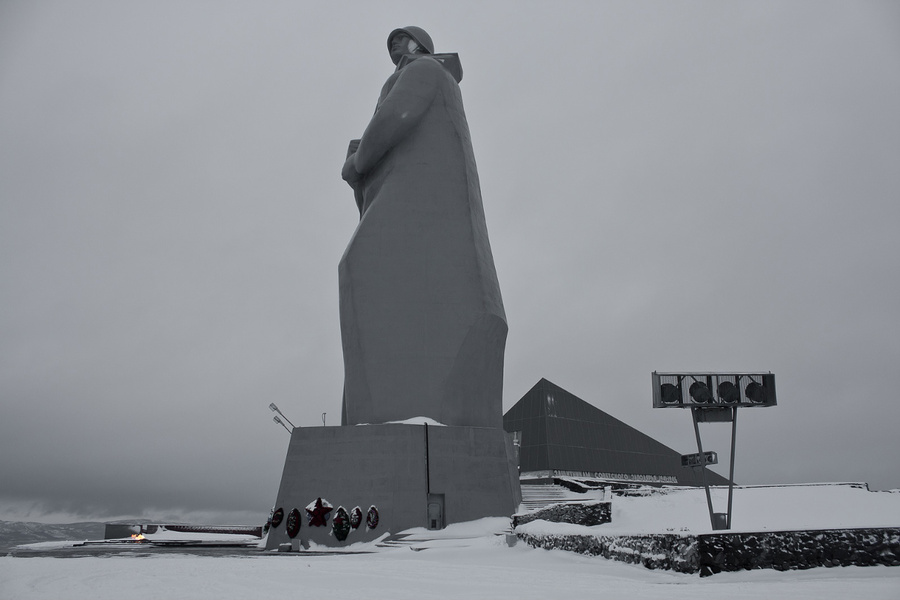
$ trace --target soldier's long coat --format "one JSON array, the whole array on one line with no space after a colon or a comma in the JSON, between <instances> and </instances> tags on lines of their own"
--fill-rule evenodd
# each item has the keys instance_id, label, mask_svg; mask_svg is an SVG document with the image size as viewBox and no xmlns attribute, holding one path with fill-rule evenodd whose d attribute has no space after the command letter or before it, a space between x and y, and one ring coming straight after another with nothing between
<instances>
[{"instance_id":1,"label":"soldier's long coat","mask_svg":"<svg viewBox=\"0 0 900 600\"><path fill-rule=\"evenodd\" d=\"M356 155L356 168L363 176L357 194L362 216L339 265L340 311L345 371L343 424L380 423L426 416L448 425L502 427L502 378L507 324L487 232L476 165L459 87L450 73L431 57L420 57L393 73L384 86L374 115L362 137Z\"/></svg>"}]
</instances>

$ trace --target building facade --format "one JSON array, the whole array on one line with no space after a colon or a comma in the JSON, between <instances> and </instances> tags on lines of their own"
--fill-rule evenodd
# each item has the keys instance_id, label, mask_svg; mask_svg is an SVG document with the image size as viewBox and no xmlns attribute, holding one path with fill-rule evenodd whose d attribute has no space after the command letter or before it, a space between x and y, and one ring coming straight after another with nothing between
<instances>
[{"instance_id":1,"label":"building facade","mask_svg":"<svg viewBox=\"0 0 900 600\"><path fill-rule=\"evenodd\" d=\"M513 435L518 449L520 478L577 477L646 484L699 486L703 484L701 472L697 469L681 467L681 454L606 413L547 380L543 378L504 415L504 429ZM728 485L728 479L707 469L708 482L713 485Z\"/></svg>"}]
</instances>

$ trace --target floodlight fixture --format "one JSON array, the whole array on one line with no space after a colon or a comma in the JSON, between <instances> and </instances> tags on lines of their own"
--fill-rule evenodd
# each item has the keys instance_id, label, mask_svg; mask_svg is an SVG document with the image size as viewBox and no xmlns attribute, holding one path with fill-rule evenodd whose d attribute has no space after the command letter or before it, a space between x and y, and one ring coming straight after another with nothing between
<instances>
[{"instance_id":1,"label":"floodlight fixture","mask_svg":"<svg viewBox=\"0 0 900 600\"><path fill-rule=\"evenodd\" d=\"M271 403L270 402L269 407L271 411L276 412L290 424L291 428L295 428L296 427L280 410L275 403Z\"/></svg>"},{"instance_id":2,"label":"floodlight fixture","mask_svg":"<svg viewBox=\"0 0 900 600\"><path fill-rule=\"evenodd\" d=\"M292 433L292 430L288 428L286 424L277 416L276 416L272 418L274 422L281 425L290 433Z\"/></svg>"},{"instance_id":3,"label":"floodlight fixture","mask_svg":"<svg viewBox=\"0 0 900 600\"><path fill-rule=\"evenodd\" d=\"M654 372L652 376L654 408L668 407L695 408L699 406L718 407L767 407L776 405L775 380L774 374L757 372L703 373L662 373Z\"/></svg>"},{"instance_id":4,"label":"floodlight fixture","mask_svg":"<svg viewBox=\"0 0 900 600\"><path fill-rule=\"evenodd\" d=\"M704 404L710 403L713 399L709 388L705 383L698 381L694 381L689 388L689 394L695 403Z\"/></svg>"},{"instance_id":5,"label":"floodlight fixture","mask_svg":"<svg viewBox=\"0 0 900 600\"><path fill-rule=\"evenodd\" d=\"M745 389L745 395L752 403L761 405L766 403L768 396L768 391L764 386L754 380L753 382L749 383Z\"/></svg>"},{"instance_id":6,"label":"floodlight fixture","mask_svg":"<svg viewBox=\"0 0 900 600\"><path fill-rule=\"evenodd\" d=\"M670 405L675 404L681 400L681 390L677 385L670 383L663 383L660 387L660 396L661 402L665 405Z\"/></svg>"},{"instance_id":7,"label":"floodlight fixture","mask_svg":"<svg viewBox=\"0 0 900 600\"><path fill-rule=\"evenodd\" d=\"M734 404L740 401L740 393L737 387L733 382L726 380L720 382L717 388L717 394L723 403L728 404Z\"/></svg>"}]
</instances>

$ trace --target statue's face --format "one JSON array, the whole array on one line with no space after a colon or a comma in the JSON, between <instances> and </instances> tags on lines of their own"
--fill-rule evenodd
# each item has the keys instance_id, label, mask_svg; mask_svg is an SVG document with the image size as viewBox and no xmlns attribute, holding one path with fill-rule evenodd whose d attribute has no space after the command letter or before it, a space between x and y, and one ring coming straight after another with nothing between
<instances>
[{"instance_id":1,"label":"statue's face","mask_svg":"<svg viewBox=\"0 0 900 600\"><path fill-rule=\"evenodd\" d=\"M403 55L414 53L418 47L418 45L411 37L406 34L401 32L394 36L391 40L391 44L390 55L393 62L397 64Z\"/></svg>"}]
</instances>

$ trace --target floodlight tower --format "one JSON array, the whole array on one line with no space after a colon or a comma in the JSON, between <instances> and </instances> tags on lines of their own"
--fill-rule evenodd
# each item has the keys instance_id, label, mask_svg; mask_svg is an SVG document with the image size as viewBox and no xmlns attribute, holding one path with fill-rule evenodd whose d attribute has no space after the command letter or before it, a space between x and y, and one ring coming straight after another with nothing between
<instances>
[{"instance_id":1,"label":"floodlight tower","mask_svg":"<svg viewBox=\"0 0 900 600\"><path fill-rule=\"evenodd\" d=\"M738 407L767 407L776 405L775 382L773 373L664 373L652 372L653 408L690 408L698 450L697 454L682 455L682 466L700 469L705 490L712 528L716 530L731 528L737 413ZM714 513L705 466L718 463L717 453L713 452L704 452L700 436L699 423L728 422L732 424L727 513Z\"/></svg>"}]
</instances>

